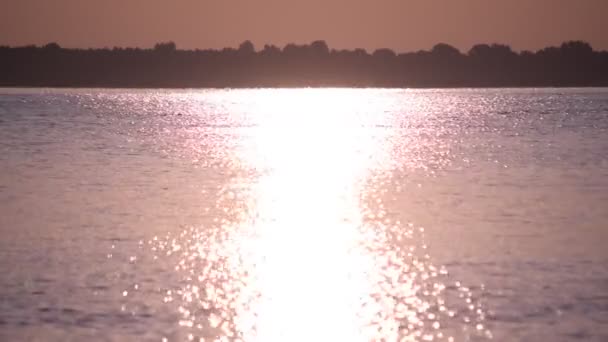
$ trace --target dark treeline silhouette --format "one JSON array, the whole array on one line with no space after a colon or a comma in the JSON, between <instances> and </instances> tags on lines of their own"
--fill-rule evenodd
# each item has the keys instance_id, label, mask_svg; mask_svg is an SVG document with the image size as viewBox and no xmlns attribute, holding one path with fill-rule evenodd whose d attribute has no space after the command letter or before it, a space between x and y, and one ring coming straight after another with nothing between
<instances>
[{"instance_id":1,"label":"dark treeline silhouette","mask_svg":"<svg viewBox=\"0 0 608 342\"><path fill-rule=\"evenodd\" d=\"M257 52L251 41L245 41L237 49L227 48L220 50L178 50L173 42L159 43L152 49L126 48L100 49L66 49L53 42L42 47L31 46L13 47L0 46L0 86L141 87L274 87L313 86L400 87L482 87L565 86L608 86L608 51L594 51L588 43L580 41L565 42L559 47L548 47L535 52L514 52L508 45L474 45L466 54L447 44L437 44L431 50L397 54L389 49L379 49L370 54L363 49L347 50L330 49L324 41L315 41L308 45L287 44L283 49L269 44Z\"/></svg>"}]
</instances>

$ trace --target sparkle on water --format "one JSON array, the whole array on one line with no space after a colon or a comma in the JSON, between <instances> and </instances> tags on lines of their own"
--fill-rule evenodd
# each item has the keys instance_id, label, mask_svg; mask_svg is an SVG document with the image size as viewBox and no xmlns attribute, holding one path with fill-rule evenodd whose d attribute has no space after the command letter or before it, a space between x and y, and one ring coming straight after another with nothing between
<instances>
[{"instance_id":1,"label":"sparkle on water","mask_svg":"<svg viewBox=\"0 0 608 342\"><path fill-rule=\"evenodd\" d=\"M337 89L263 90L249 106L246 128L239 134L244 141L233 149L231 163L247 171L244 177L237 177L224 189L218 209L231 214L212 229L208 227L191 228L174 237L156 238L149 242L155 251L176 255L176 275L183 277L182 288L167 291L164 301L175 305L182 318L179 323L182 328L192 330L189 338L206 340L291 341L452 340L449 328L491 338L491 332L484 328L484 310L467 287L448 283L446 268L434 265L426 250L423 228L393 219L384 210L380 190L374 188L392 168L391 133L373 114L397 105L391 95L375 101L358 97L352 91ZM455 287L466 311L457 311L446 303L444 291L448 286Z\"/></svg>"},{"instance_id":2,"label":"sparkle on water","mask_svg":"<svg viewBox=\"0 0 608 342\"><path fill-rule=\"evenodd\" d=\"M608 89L232 89L154 90L114 89L2 89L0 99L0 185L0 340L305 341L365 341L590 340L605 341L607 258L605 250L608 194Z\"/></svg>"}]
</instances>

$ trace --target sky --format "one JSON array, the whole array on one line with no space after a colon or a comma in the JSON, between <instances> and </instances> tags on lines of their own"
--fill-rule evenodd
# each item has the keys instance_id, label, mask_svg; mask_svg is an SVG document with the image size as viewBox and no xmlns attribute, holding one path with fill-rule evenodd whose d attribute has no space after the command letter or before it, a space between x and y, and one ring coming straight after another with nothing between
<instances>
[{"instance_id":1,"label":"sky","mask_svg":"<svg viewBox=\"0 0 608 342\"><path fill-rule=\"evenodd\" d=\"M237 47L243 40L251 40L259 50L266 44L281 46L291 42L302 44L324 39L332 48L364 48L370 51L385 47L401 52L427 50L439 42L450 44L465 52L475 43L502 43L511 45L515 50L535 50L569 40L584 40L590 42L596 50L608 50L608 0L14 0L13 0L0 0L0 45L42 45L53 41L65 47L151 47L158 41L174 41L180 49Z\"/></svg>"}]
</instances>

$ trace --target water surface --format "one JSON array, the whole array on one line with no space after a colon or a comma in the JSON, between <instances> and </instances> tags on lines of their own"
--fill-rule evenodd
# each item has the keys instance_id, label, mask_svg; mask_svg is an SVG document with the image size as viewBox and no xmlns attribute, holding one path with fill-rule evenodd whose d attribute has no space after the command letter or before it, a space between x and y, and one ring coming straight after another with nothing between
<instances>
[{"instance_id":1,"label":"water surface","mask_svg":"<svg viewBox=\"0 0 608 342\"><path fill-rule=\"evenodd\" d=\"M449 90L313 89L202 90L1 89L0 94L0 334L1 340L94 340L397 341L497 340L502 341L608 340L608 254L605 248L608 230L608 89L473 89Z\"/></svg>"}]
</instances>

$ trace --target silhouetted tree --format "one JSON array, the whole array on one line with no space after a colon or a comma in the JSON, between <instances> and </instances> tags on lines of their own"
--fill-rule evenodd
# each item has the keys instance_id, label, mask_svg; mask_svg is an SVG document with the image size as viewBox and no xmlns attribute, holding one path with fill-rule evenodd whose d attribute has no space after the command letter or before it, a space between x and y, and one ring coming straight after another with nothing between
<instances>
[{"instance_id":1,"label":"silhouetted tree","mask_svg":"<svg viewBox=\"0 0 608 342\"><path fill-rule=\"evenodd\" d=\"M476 58L482 58L487 57L491 55L491 49L489 45L487 44L476 44L470 50L469 49L468 56Z\"/></svg>"},{"instance_id":2,"label":"silhouetted tree","mask_svg":"<svg viewBox=\"0 0 608 342\"><path fill-rule=\"evenodd\" d=\"M489 45L485 44L479 44L473 46L468 53L469 56L474 58L490 60L503 59L513 57L515 57L516 54L512 51L510 47L506 45L496 44Z\"/></svg>"},{"instance_id":3,"label":"silhouetted tree","mask_svg":"<svg viewBox=\"0 0 608 342\"><path fill-rule=\"evenodd\" d=\"M251 55L255 53L255 49L254 45L251 41L247 40L240 44L238 50L240 54Z\"/></svg>"},{"instance_id":4,"label":"silhouetted tree","mask_svg":"<svg viewBox=\"0 0 608 342\"><path fill-rule=\"evenodd\" d=\"M444 43L437 44L431 50L397 54L391 49L377 49L370 55L365 49L343 50L330 49L325 41L317 40L308 45L288 44L282 48L267 44L257 53L251 40L241 43L237 49L229 48L218 50L178 50L174 42L162 42L149 49L115 47L111 49L66 49L53 42L43 46L0 47L0 86L173 87L241 87L264 86L371 86L394 87L496 86L608 86L608 51L595 51L587 42L569 40L558 47L549 47L533 52L529 51L515 52L507 45L495 44L477 44L464 54L454 47Z\"/></svg>"},{"instance_id":5,"label":"silhouetted tree","mask_svg":"<svg viewBox=\"0 0 608 342\"><path fill-rule=\"evenodd\" d=\"M593 49L589 43L581 41L569 41L563 43L560 48L563 52L567 54L580 55L589 55L593 53Z\"/></svg>"},{"instance_id":6,"label":"silhouetted tree","mask_svg":"<svg viewBox=\"0 0 608 342\"><path fill-rule=\"evenodd\" d=\"M444 43L439 43L434 46L431 51L432 54L438 57L447 59L450 58L456 58L460 56L461 56L461 54L459 50L452 46Z\"/></svg>"},{"instance_id":7,"label":"silhouetted tree","mask_svg":"<svg viewBox=\"0 0 608 342\"><path fill-rule=\"evenodd\" d=\"M176 51L176 44L173 42L161 42L163 43L159 43L155 44L154 49L155 51L160 52L166 53L167 52L172 52Z\"/></svg>"},{"instance_id":8,"label":"silhouetted tree","mask_svg":"<svg viewBox=\"0 0 608 342\"><path fill-rule=\"evenodd\" d=\"M261 53L267 55L278 55L281 53L281 49L274 45L270 45L266 44L261 52Z\"/></svg>"},{"instance_id":9,"label":"silhouetted tree","mask_svg":"<svg viewBox=\"0 0 608 342\"><path fill-rule=\"evenodd\" d=\"M293 44L294 43L289 43L283 48L282 53L290 57L295 57L299 55L302 55L305 50L306 50L305 46Z\"/></svg>"},{"instance_id":10,"label":"silhouetted tree","mask_svg":"<svg viewBox=\"0 0 608 342\"><path fill-rule=\"evenodd\" d=\"M386 48L382 48L374 51L372 55L374 58L378 58L386 60L386 59L390 59L396 57L396 55L394 51L390 49Z\"/></svg>"},{"instance_id":11,"label":"silhouetted tree","mask_svg":"<svg viewBox=\"0 0 608 342\"><path fill-rule=\"evenodd\" d=\"M353 55L361 57L366 56L368 56L368 54L366 50L361 48L357 48L353 52L352 51Z\"/></svg>"},{"instance_id":12,"label":"silhouetted tree","mask_svg":"<svg viewBox=\"0 0 608 342\"><path fill-rule=\"evenodd\" d=\"M329 54L329 48L326 42L322 40L319 40L315 41L310 44L310 48L312 51L313 55L321 57L325 56Z\"/></svg>"},{"instance_id":13,"label":"silhouetted tree","mask_svg":"<svg viewBox=\"0 0 608 342\"><path fill-rule=\"evenodd\" d=\"M48 50L59 50L61 49L60 45L54 42L53 42L46 44L43 48L43 49Z\"/></svg>"}]
</instances>

